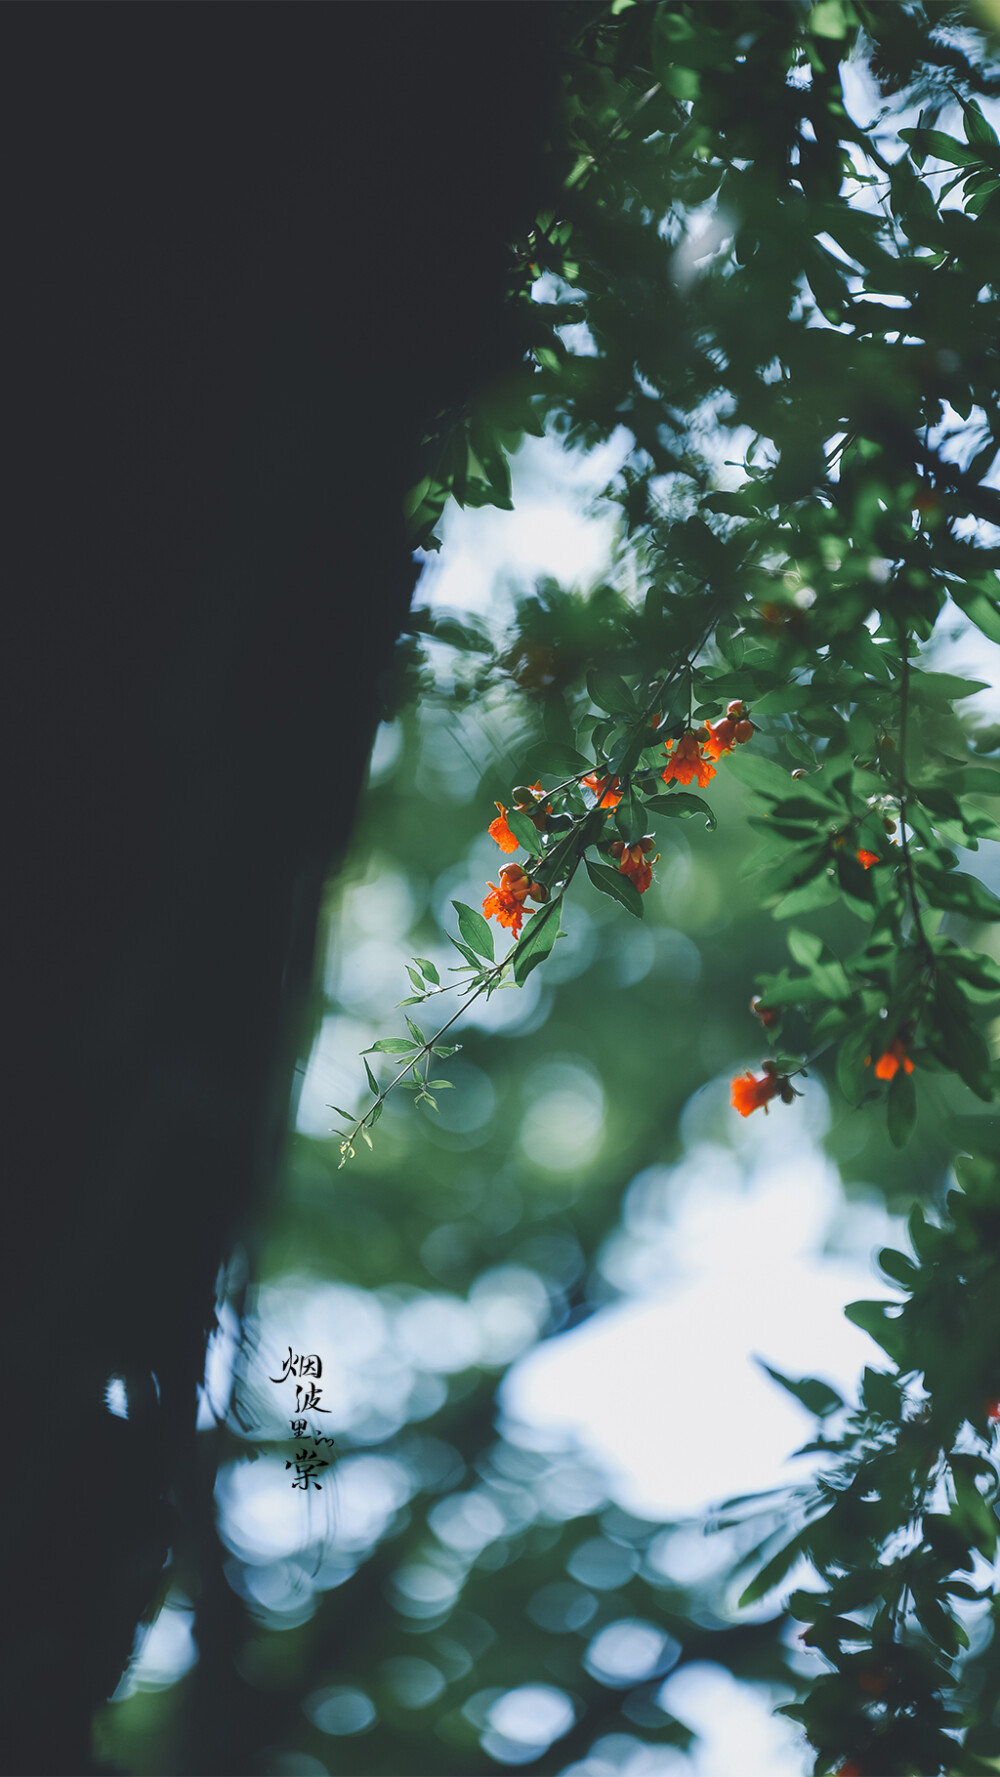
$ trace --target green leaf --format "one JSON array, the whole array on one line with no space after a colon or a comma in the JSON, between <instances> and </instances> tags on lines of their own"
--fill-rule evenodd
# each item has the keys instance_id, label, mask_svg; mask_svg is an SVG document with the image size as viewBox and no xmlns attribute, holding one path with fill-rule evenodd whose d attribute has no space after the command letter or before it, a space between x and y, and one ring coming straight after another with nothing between
<instances>
[{"instance_id":1,"label":"green leaf","mask_svg":"<svg viewBox=\"0 0 1000 1777\"><path fill-rule=\"evenodd\" d=\"M467 946L450 934L448 939L452 944L466 960L466 965L478 975L485 975L483 961ZM460 969L452 968L448 972L466 972L465 968Z\"/></svg>"},{"instance_id":2,"label":"green leaf","mask_svg":"<svg viewBox=\"0 0 1000 1777\"><path fill-rule=\"evenodd\" d=\"M531 855L538 857L542 850L542 844L538 830L527 814L510 808L506 816L507 825L521 847Z\"/></svg>"},{"instance_id":3,"label":"green leaf","mask_svg":"<svg viewBox=\"0 0 1000 1777\"><path fill-rule=\"evenodd\" d=\"M781 919L815 911L838 901L840 897L835 880L824 871L811 881L785 895L774 907L774 918Z\"/></svg>"},{"instance_id":4,"label":"green leaf","mask_svg":"<svg viewBox=\"0 0 1000 1777\"><path fill-rule=\"evenodd\" d=\"M603 669L598 669L587 674L587 688L592 702L609 714L630 717L636 715L636 702L633 694L620 675Z\"/></svg>"},{"instance_id":5,"label":"green leaf","mask_svg":"<svg viewBox=\"0 0 1000 1777\"><path fill-rule=\"evenodd\" d=\"M904 1334L898 1323L898 1305L889 1302L864 1300L847 1305L844 1311L846 1318L866 1332L895 1362L902 1361Z\"/></svg>"},{"instance_id":6,"label":"green leaf","mask_svg":"<svg viewBox=\"0 0 1000 1777\"><path fill-rule=\"evenodd\" d=\"M603 864L594 863L589 859L585 859L587 871L593 885L602 893L617 901L639 919L643 917L643 908L640 896L632 883L622 873Z\"/></svg>"},{"instance_id":7,"label":"green leaf","mask_svg":"<svg viewBox=\"0 0 1000 1777\"><path fill-rule=\"evenodd\" d=\"M887 1112L888 1128L890 1139L897 1148L904 1146L915 1124L917 1108L915 1087L911 1076L900 1068L890 1084L888 1095Z\"/></svg>"},{"instance_id":8,"label":"green leaf","mask_svg":"<svg viewBox=\"0 0 1000 1777\"><path fill-rule=\"evenodd\" d=\"M912 128L898 131L900 138L908 143L921 158L929 154L941 160L951 162L959 166L981 166L983 162L982 152L978 152L969 145L936 129Z\"/></svg>"},{"instance_id":9,"label":"green leaf","mask_svg":"<svg viewBox=\"0 0 1000 1777\"><path fill-rule=\"evenodd\" d=\"M749 788L771 797L780 798L788 795L791 787L790 771L771 759L745 749L726 757L725 768L727 772Z\"/></svg>"},{"instance_id":10,"label":"green leaf","mask_svg":"<svg viewBox=\"0 0 1000 1777\"><path fill-rule=\"evenodd\" d=\"M975 216L981 214L986 207L1000 190L1000 179L994 177L984 183L967 199L965 207L967 214Z\"/></svg>"},{"instance_id":11,"label":"green leaf","mask_svg":"<svg viewBox=\"0 0 1000 1777\"><path fill-rule=\"evenodd\" d=\"M425 1046L425 1039L423 1034L417 1026L407 1017L405 1021L413 1039L422 1047Z\"/></svg>"},{"instance_id":12,"label":"green leaf","mask_svg":"<svg viewBox=\"0 0 1000 1777\"><path fill-rule=\"evenodd\" d=\"M1000 607L995 596L991 597L982 580L964 582L949 581L948 590L954 602L991 641L1000 643ZM995 576L990 576L992 583L996 586Z\"/></svg>"},{"instance_id":13,"label":"green leaf","mask_svg":"<svg viewBox=\"0 0 1000 1777\"><path fill-rule=\"evenodd\" d=\"M867 1411L893 1424L898 1424L901 1416L902 1400L897 1380L889 1373L866 1366L863 1373L861 1389L862 1401Z\"/></svg>"},{"instance_id":14,"label":"green leaf","mask_svg":"<svg viewBox=\"0 0 1000 1777\"><path fill-rule=\"evenodd\" d=\"M770 1560L745 1589L738 1600L738 1608L742 1609L758 1601L777 1586L794 1565L803 1551L805 1532L800 1532Z\"/></svg>"},{"instance_id":15,"label":"green leaf","mask_svg":"<svg viewBox=\"0 0 1000 1777\"><path fill-rule=\"evenodd\" d=\"M516 983L522 985L530 973L550 952L559 934L560 921L558 908L554 907L534 913L531 918L515 949L513 959L513 972Z\"/></svg>"},{"instance_id":16,"label":"green leaf","mask_svg":"<svg viewBox=\"0 0 1000 1777\"><path fill-rule=\"evenodd\" d=\"M524 769L526 777L533 778L543 774L557 776L561 779L590 773L594 765L580 753L568 745L555 741L545 740L530 748L524 757Z\"/></svg>"},{"instance_id":17,"label":"green leaf","mask_svg":"<svg viewBox=\"0 0 1000 1777\"><path fill-rule=\"evenodd\" d=\"M814 35L837 41L843 40L848 34L849 25L853 18L843 0L817 0L810 13L808 21L808 28Z\"/></svg>"},{"instance_id":18,"label":"green leaf","mask_svg":"<svg viewBox=\"0 0 1000 1777\"><path fill-rule=\"evenodd\" d=\"M981 921L1000 921L1000 899L979 880L963 872L942 870L922 860L915 865L922 887L932 905L945 911L959 913L972 920Z\"/></svg>"},{"instance_id":19,"label":"green leaf","mask_svg":"<svg viewBox=\"0 0 1000 1777\"><path fill-rule=\"evenodd\" d=\"M454 901L452 903L458 916L459 928L467 944L480 956L491 962L495 956L493 935L486 921L480 913L464 904Z\"/></svg>"},{"instance_id":20,"label":"green leaf","mask_svg":"<svg viewBox=\"0 0 1000 1777\"><path fill-rule=\"evenodd\" d=\"M883 1272L894 1281L911 1290L918 1275L918 1269L907 1255L891 1248L882 1248L878 1255L878 1263Z\"/></svg>"},{"instance_id":21,"label":"green leaf","mask_svg":"<svg viewBox=\"0 0 1000 1777\"><path fill-rule=\"evenodd\" d=\"M417 993L422 995L424 988L424 981L414 968L407 965L407 973L412 984Z\"/></svg>"},{"instance_id":22,"label":"green leaf","mask_svg":"<svg viewBox=\"0 0 1000 1777\"><path fill-rule=\"evenodd\" d=\"M818 962L823 952L824 946L823 941L818 935L792 926L785 935L788 948L794 960L804 967L808 969Z\"/></svg>"},{"instance_id":23,"label":"green leaf","mask_svg":"<svg viewBox=\"0 0 1000 1777\"><path fill-rule=\"evenodd\" d=\"M961 677L957 675L935 672L931 673L912 668L910 675L911 688L921 701L925 701L937 707L948 707L952 704L989 687L987 682Z\"/></svg>"},{"instance_id":24,"label":"green leaf","mask_svg":"<svg viewBox=\"0 0 1000 1777\"><path fill-rule=\"evenodd\" d=\"M771 1378L795 1398L810 1412L819 1417L824 1417L844 1406L843 1398L829 1385L815 1378L806 1378L794 1381L760 1359L755 1359Z\"/></svg>"},{"instance_id":25,"label":"green leaf","mask_svg":"<svg viewBox=\"0 0 1000 1777\"><path fill-rule=\"evenodd\" d=\"M961 99L964 118L964 128L969 144L979 144L985 147L999 147L997 133L985 118L977 101Z\"/></svg>"},{"instance_id":26,"label":"green leaf","mask_svg":"<svg viewBox=\"0 0 1000 1777\"><path fill-rule=\"evenodd\" d=\"M697 813L705 814L707 828L714 830L717 826L717 818L710 806L699 796L683 791L676 791L672 793L657 794L647 799L644 805L647 809L672 818L688 818Z\"/></svg>"},{"instance_id":27,"label":"green leaf","mask_svg":"<svg viewBox=\"0 0 1000 1777\"><path fill-rule=\"evenodd\" d=\"M430 962L426 959L417 957L413 959L425 979L430 981L433 985L440 985L440 978L437 968Z\"/></svg>"},{"instance_id":28,"label":"green leaf","mask_svg":"<svg viewBox=\"0 0 1000 1777\"><path fill-rule=\"evenodd\" d=\"M379 1094L379 1087L368 1062L364 1055L362 1057L368 1083L373 1094L377 1097Z\"/></svg>"},{"instance_id":29,"label":"green leaf","mask_svg":"<svg viewBox=\"0 0 1000 1777\"><path fill-rule=\"evenodd\" d=\"M415 1052L415 1046L413 1042L403 1038L384 1038L379 1040L362 1054L378 1053L397 1054L409 1054Z\"/></svg>"}]
</instances>

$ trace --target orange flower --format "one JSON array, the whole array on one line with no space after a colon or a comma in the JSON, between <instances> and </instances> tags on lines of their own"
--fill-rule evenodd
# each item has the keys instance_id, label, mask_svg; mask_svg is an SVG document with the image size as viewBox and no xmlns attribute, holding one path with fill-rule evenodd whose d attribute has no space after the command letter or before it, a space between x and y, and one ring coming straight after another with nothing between
<instances>
[{"instance_id":1,"label":"orange flower","mask_svg":"<svg viewBox=\"0 0 1000 1777\"><path fill-rule=\"evenodd\" d=\"M858 849L856 855L858 860L866 870L880 862L878 855L864 849Z\"/></svg>"},{"instance_id":2,"label":"orange flower","mask_svg":"<svg viewBox=\"0 0 1000 1777\"><path fill-rule=\"evenodd\" d=\"M515 809L526 814L539 832L544 830L548 815L552 814L552 805L544 801L545 794L540 783L529 786L519 786L512 792ZM488 829L489 834L506 854L518 849L518 842L507 823L507 809L497 801L494 806L498 809L498 818L491 823Z\"/></svg>"},{"instance_id":3,"label":"orange flower","mask_svg":"<svg viewBox=\"0 0 1000 1777\"><path fill-rule=\"evenodd\" d=\"M766 1064L763 1078L757 1079L749 1069L731 1081L731 1105L744 1117L748 1117L755 1109L764 1106L766 1115L768 1102L780 1092L780 1082L773 1064Z\"/></svg>"},{"instance_id":4,"label":"orange flower","mask_svg":"<svg viewBox=\"0 0 1000 1777\"><path fill-rule=\"evenodd\" d=\"M665 750L668 755L668 763L661 775L662 781L668 783L673 780L686 785L696 777L699 787L705 788L715 774L715 767L703 757L697 735L689 730L681 736L674 753L674 742L667 742Z\"/></svg>"},{"instance_id":5,"label":"orange flower","mask_svg":"<svg viewBox=\"0 0 1000 1777\"><path fill-rule=\"evenodd\" d=\"M511 929L515 937L520 931L523 919L522 904L505 885L498 888L491 882L487 885L491 891L483 901L483 913L487 919L496 917L500 925Z\"/></svg>"},{"instance_id":6,"label":"orange flower","mask_svg":"<svg viewBox=\"0 0 1000 1777\"><path fill-rule=\"evenodd\" d=\"M875 1075L879 1080L891 1081L902 1067L905 1073L910 1074L914 1071L914 1065L907 1053L903 1043L898 1037L877 1060L874 1069ZM866 1066L871 1064L871 1057L867 1056L865 1062Z\"/></svg>"},{"instance_id":7,"label":"orange flower","mask_svg":"<svg viewBox=\"0 0 1000 1777\"><path fill-rule=\"evenodd\" d=\"M628 846L617 842L612 848L613 855L620 855L619 872L625 875L633 884L640 894L645 893L652 881L652 864L656 862L659 856L650 857L655 842L650 838L644 838L641 842Z\"/></svg>"},{"instance_id":8,"label":"orange flower","mask_svg":"<svg viewBox=\"0 0 1000 1777\"><path fill-rule=\"evenodd\" d=\"M707 723L708 739L703 743L705 751L711 759L718 760L725 754L732 750L735 744L736 723L728 717L721 720L713 727L711 723Z\"/></svg>"},{"instance_id":9,"label":"orange flower","mask_svg":"<svg viewBox=\"0 0 1000 1777\"><path fill-rule=\"evenodd\" d=\"M498 802L494 804L499 812L498 817L491 822L488 828L489 836L494 839L504 852L509 853L518 850L518 841L508 827L506 820L507 809Z\"/></svg>"},{"instance_id":10,"label":"orange flower","mask_svg":"<svg viewBox=\"0 0 1000 1777\"><path fill-rule=\"evenodd\" d=\"M523 904L528 895L540 902L548 899L548 890L538 882L530 881L521 865L513 864L503 867L500 873L500 887L488 882L490 891L483 903L483 913L488 918L496 917L500 925L511 929L515 937L520 933L523 917Z\"/></svg>"},{"instance_id":11,"label":"orange flower","mask_svg":"<svg viewBox=\"0 0 1000 1777\"><path fill-rule=\"evenodd\" d=\"M591 790L597 799L597 806L605 808L610 812L622 799L619 776L598 778L595 771L581 780L583 786Z\"/></svg>"}]
</instances>

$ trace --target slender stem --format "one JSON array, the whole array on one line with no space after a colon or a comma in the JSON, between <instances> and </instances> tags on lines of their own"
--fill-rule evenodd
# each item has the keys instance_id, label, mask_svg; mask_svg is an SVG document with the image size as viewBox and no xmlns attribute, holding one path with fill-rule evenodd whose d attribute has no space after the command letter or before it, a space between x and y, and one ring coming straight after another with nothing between
<instances>
[{"instance_id":1,"label":"slender stem","mask_svg":"<svg viewBox=\"0 0 1000 1777\"><path fill-rule=\"evenodd\" d=\"M901 705L899 756L899 773L900 832L904 869L918 941L928 967L934 968L934 956L923 925L908 840L906 819L907 807L906 750L910 683L909 638L904 628L900 626L900 640L902 651Z\"/></svg>"}]
</instances>

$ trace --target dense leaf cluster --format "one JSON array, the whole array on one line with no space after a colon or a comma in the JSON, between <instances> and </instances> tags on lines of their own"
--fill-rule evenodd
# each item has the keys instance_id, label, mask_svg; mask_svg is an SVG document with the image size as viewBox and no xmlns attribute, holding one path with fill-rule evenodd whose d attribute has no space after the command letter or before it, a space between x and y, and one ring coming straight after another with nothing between
<instances>
[{"instance_id":1,"label":"dense leaf cluster","mask_svg":"<svg viewBox=\"0 0 1000 1777\"><path fill-rule=\"evenodd\" d=\"M997 1615L990 1573L997 1551L999 1476L993 1427L1000 1418L1000 1176L995 1155L961 1159L942 1223L929 1222L918 1203L909 1216L914 1256L884 1248L879 1263L905 1299L854 1303L846 1313L881 1345L893 1363L890 1370L865 1369L859 1405L848 1414L836 1392L817 1380L798 1382L770 1373L822 1419L825 1430L805 1451L821 1453L833 1465L797 1501L803 1522L790 1541L784 1525L753 1553L768 1557L742 1597L746 1605L764 1597L805 1557L823 1582L821 1589L793 1591L788 1609L807 1626L801 1640L821 1653L833 1669L815 1683L806 1701L786 1706L783 1712L804 1725L817 1752L816 1770L849 1769L863 1777L925 1772L992 1772L1000 1747L1000 1726L994 1720L999 1681L992 1646Z\"/></svg>"}]
</instances>

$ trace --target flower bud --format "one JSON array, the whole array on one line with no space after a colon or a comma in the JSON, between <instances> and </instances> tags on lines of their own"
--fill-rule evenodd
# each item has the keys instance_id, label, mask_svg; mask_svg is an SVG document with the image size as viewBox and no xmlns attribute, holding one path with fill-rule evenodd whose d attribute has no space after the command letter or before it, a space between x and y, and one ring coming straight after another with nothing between
<instances>
[{"instance_id":1,"label":"flower bud","mask_svg":"<svg viewBox=\"0 0 1000 1777\"><path fill-rule=\"evenodd\" d=\"M896 821L889 817L884 817L883 822L884 831L891 836L897 831L897 825Z\"/></svg>"},{"instance_id":2,"label":"flower bud","mask_svg":"<svg viewBox=\"0 0 1000 1777\"><path fill-rule=\"evenodd\" d=\"M624 842L620 839L613 842L609 848L610 855L616 858L621 857L624 847Z\"/></svg>"},{"instance_id":3,"label":"flower bud","mask_svg":"<svg viewBox=\"0 0 1000 1777\"><path fill-rule=\"evenodd\" d=\"M727 704L726 716L733 721L741 721L746 715L746 711L744 703L738 699Z\"/></svg>"},{"instance_id":4,"label":"flower bud","mask_svg":"<svg viewBox=\"0 0 1000 1777\"><path fill-rule=\"evenodd\" d=\"M519 785L512 790L512 796L515 806L519 808L530 807L535 799L534 793L529 786Z\"/></svg>"},{"instance_id":5,"label":"flower bud","mask_svg":"<svg viewBox=\"0 0 1000 1777\"><path fill-rule=\"evenodd\" d=\"M548 901L549 897L549 891L546 886L534 880L528 888L528 894L535 902L544 903Z\"/></svg>"},{"instance_id":6,"label":"flower bud","mask_svg":"<svg viewBox=\"0 0 1000 1777\"><path fill-rule=\"evenodd\" d=\"M791 778L797 780L802 779L808 776L807 771L803 768L797 768L791 772Z\"/></svg>"},{"instance_id":7,"label":"flower bud","mask_svg":"<svg viewBox=\"0 0 1000 1777\"><path fill-rule=\"evenodd\" d=\"M743 744L747 742L752 738L754 731L754 725L749 721L745 719L737 722L734 731L734 738L738 743Z\"/></svg>"}]
</instances>

